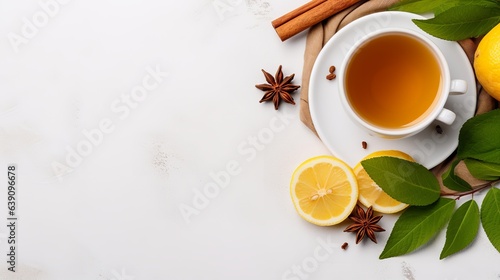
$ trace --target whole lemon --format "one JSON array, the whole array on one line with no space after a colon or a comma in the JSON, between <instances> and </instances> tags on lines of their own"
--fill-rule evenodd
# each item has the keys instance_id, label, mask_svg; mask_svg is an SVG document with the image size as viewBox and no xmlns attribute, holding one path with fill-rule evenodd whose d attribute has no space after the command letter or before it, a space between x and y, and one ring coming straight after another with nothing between
<instances>
[{"instance_id":1,"label":"whole lemon","mask_svg":"<svg viewBox=\"0 0 500 280\"><path fill-rule=\"evenodd\" d=\"M483 87L491 96L497 100L500 100L500 24L498 24L486 34L479 44L475 53L474 66L476 77Z\"/></svg>"}]
</instances>

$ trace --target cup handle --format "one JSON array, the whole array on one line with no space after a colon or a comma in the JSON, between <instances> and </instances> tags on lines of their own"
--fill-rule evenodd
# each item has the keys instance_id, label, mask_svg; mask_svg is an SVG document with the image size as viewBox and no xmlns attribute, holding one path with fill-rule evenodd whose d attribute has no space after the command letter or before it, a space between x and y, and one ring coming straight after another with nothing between
<instances>
[{"instance_id":1,"label":"cup handle","mask_svg":"<svg viewBox=\"0 0 500 280\"><path fill-rule=\"evenodd\" d=\"M457 79L451 81L450 90L450 95L458 95L466 93L468 88L467 86L467 82L463 80Z\"/></svg>"},{"instance_id":2,"label":"cup handle","mask_svg":"<svg viewBox=\"0 0 500 280\"><path fill-rule=\"evenodd\" d=\"M455 120L456 118L456 114L450 110L445 108L444 107L436 119L437 120L447 125L451 125Z\"/></svg>"}]
</instances>

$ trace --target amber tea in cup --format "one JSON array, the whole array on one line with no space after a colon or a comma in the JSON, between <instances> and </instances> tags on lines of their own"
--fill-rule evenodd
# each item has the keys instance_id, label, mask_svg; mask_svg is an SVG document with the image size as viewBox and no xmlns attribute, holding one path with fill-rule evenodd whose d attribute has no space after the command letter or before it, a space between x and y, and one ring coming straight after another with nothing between
<instances>
[{"instance_id":1,"label":"amber tea in cup","mask_svg":"<svg viewBox=\"0 0 500 280\"><path fill-rule=\"evenodd\" d=\"M366 41L361 45L357 49L352 55L345 71L345 77L344 84L347 98L351 106L360 118L375 126L387 129L395 129L407 127L419 122L427 116L433 109L441 91L442 81L441 68L438 58L433 51L418 38L402 33L389 33L382 36L377 36Z\"/></svg>"}]
</instances>

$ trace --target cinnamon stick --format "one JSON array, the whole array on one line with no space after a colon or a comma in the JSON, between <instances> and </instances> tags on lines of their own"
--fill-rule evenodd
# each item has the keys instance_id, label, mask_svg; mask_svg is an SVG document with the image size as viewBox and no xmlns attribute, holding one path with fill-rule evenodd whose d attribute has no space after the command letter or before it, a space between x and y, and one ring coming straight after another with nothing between
<instances>
[{"instance_id":1,"label":"cinnamon stick","mask_svg":"<svg viewBox=\"0 0 500 280\"><path fill-rule=\"evenodd\" d=\"M361 0L314 0L272 21L272 25L282 41L286 40L306 29L330 17L339 12L360 1Z\"/></svg>"}]
</instances>

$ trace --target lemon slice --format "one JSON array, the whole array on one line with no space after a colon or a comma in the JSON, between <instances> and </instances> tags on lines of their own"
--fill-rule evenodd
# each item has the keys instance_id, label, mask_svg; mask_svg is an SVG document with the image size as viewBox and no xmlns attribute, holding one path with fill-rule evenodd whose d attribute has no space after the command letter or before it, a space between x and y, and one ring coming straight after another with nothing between
<instances>
[{"instance_id":1,"label":"lemon slice","mask_svg":"<svg viewBox=\"0 0 500 280\"><path fill-rule=\"evenodd\" d=\"M396 200L391 197L380 188L370 177L361 164L361 161L353 168L358 182L359 192L359 199L360 203L367 207L372 206L374 211L387 214L399 212L407 207L409 205ZM414 161L412 157L405 153L395 150L385 150L372 153L365 157L363 160L376 157L385 156L390 156L400 158L407 160Z\"/></svg>"},{"instance_id":2,"label":"lemon slice","mask_svg":"<svg viewBox=\"0 0 500 280\"><path fill-rule=\"evenodd\" d=\"M295 170L292 176L290 187L291 197L296 210L301 217L314 224L321 226L327 226L337 224L345 220L352 211L356 204L358 199L358 189L357 182L351 167L344 162L332 156L317 156L309 159L300 164Z\"/></svg>"}]
</instances>

